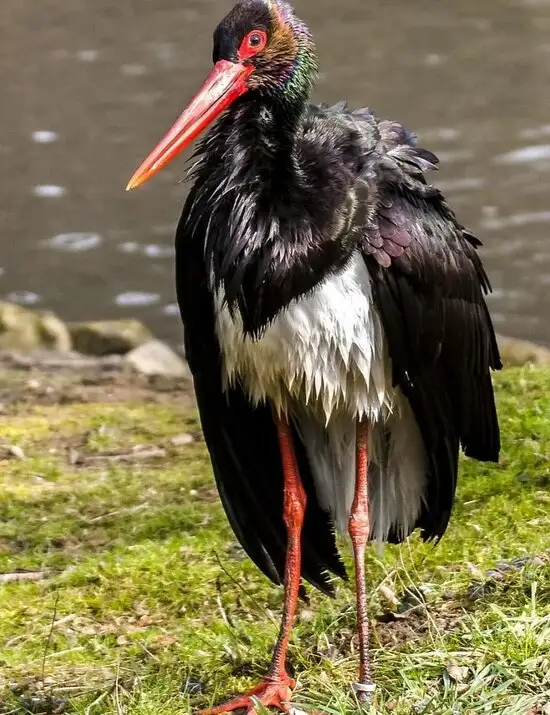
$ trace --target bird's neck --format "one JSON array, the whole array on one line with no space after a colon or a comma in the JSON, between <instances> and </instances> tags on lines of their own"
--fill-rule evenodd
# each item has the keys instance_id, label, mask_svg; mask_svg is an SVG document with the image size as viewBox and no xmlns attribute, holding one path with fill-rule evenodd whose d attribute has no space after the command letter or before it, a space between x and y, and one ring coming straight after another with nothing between
<instances>
[{"instance_id":1,"label":"bird's neck","mask_svg":"<svg viewBox=\"0 0 550 715\"><path fill-rule=\"evenodd\" d=\"M240 310L245 332L258 335L275 315L298 296L308 292L329 273L343 266L353 250L353 241L333 239L343 236L349 212L348 192L350 171L339 153L326 154L322 141L316 144L313 137L304 144L304 126L308 121L307 104L282 106L278 103L242 101L233 106L203 141L199 149L200 157L193 172L195 183L186 205L180 230L202 238L206 272L210 277L212 290L221 290L231 311Z\"/></svg>"},{"instance_id":2,"label":"bird's neck","mask_svg":"<svg viewBox=\"0 0 550 715\"><path fill-rule=\"evenodd\" d=\"M221 133L223 145L222 149L228 172L252 177L270 191L275 191L280 183L290 189L298 171L296 163L296 139L301 128L306 108L306 102L291 102L279 99L242 102L230 110L224 119Z\"/></svg>"}]
</instances>

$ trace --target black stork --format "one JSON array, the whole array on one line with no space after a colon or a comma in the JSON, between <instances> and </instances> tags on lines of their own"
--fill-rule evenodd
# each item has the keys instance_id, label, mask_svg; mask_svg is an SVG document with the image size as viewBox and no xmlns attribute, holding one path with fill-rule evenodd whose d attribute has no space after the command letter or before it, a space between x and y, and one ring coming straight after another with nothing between
<instances>
[{"instance_id":1,"label":"black stork","mask_svg":"<svg viewBox=\"0 0 550 715\"><path fill-rule=\"evenodd\" d=\"M369 658L364 556L368 541L402 542L417 527L424 539L440 539L448 525L456 489L459 448L476 460L497 461L499 453L499 431L490 371L502 366L484 295L491 287L476 250L481 243L460 224L439 190L425 181L424 173L438 165L435 155L417 146L416 137L397 122L380 120L368 109L349 110L346 104L311 106L308 102L318 68L311 32L284 0L240 0L214 32L213 69L195 98L133 176L127 188L134 188L154 175L218 118L199 143L191 173L194 179L176 233L176 279L186 347L205 438L221 499L236 536L255 564L277 584L284 583L284 605L280 633L266 677L249 693L203 712L211 715L243 708L255 715L257 702L288 712L293 681L285 666L290 633L303 578L327 594L334 592L330 574L346 576L333 531L349 531L355 559L360 665L355 691L362 702L374 691Z\"/></svg>"}]
</instances>

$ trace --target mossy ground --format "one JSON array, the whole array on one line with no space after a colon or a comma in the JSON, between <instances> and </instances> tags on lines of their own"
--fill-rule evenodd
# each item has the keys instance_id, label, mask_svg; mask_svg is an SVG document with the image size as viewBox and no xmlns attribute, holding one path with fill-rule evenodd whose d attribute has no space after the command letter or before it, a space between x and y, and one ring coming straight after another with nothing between
<instances>
[{"instance_id":1,"label":"mossy ground","mask_svg":"<svg viewBox=\"0 0 550 715\"><path fill-rule=\"evenodd\" d=\"M5 404L0 421L0 574L25 570L46 572L43 580L0 583L0 713L70 711L85 714L183 715L253 684L266 668L281 606L281 590L267 583L236 545L217 499L196 415L181 393L79 386L68 386L47 377L23 384L21 376L6 375L0 385ZM373 664L379 689L372 713L499 713L521 715L550 712L550 390L550 370L525 368L505 371L496 377L503 436L502 462L498 467L463 461L457 504L448 533L436 548L413 538L407 544L368 554L368 584L373 627ZM302 605L290 652L291 669L299 677L294 702L303 708L338 714L356 710L348 691L357 667L354 631L354 595L350 584L340 584L334 601L312 592L310 605ZM384 587L396 593L402 605L421 589L421 605L397 618L383 598ZM146 458L131 452L138 445L159 448ZM118 452L129 452L128 460L92 458ZM14 444L23 449L24 460L8 450ZM185 432L195 440L173 439Z\"/></svg>"}]
</instances>

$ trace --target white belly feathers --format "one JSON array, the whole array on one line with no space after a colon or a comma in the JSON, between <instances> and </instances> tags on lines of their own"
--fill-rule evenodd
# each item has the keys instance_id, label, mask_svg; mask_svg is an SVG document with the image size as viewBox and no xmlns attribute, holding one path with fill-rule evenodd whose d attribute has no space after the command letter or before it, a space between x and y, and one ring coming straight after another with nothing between
<instances>
[{"instance_id":1,"label":"white belly feathers","mask_svg":"<svg viewBox=\"0 0 550 715\"><path fill-rule=\"evenodd\" d=\"M391 385L391 369L381 321L373 302L370 277L362 257L358 252L341 272L329 278L308 295L293 302L273 322L258 341L244 336L240 317L232 318L219 292L216 298L216 330L222 353L226 385L241 381L252 402L268 401L279 411L291 415L295 420L306 447L321 505L331 512L339 530L346 530L355 482L355 434L357 418L366 417L370 422L369 467L371 474L370 506L375 538L383 541L391 528L407 533L419 514L425 490L425 454L419 430L407 400Z\"/></svg>"},{"instance_id":2,"label":"white belly feathers","mask_svg":"<svg viewBox=\"0 0 550 715\"><path fill-rule=\"evenodd\" d=\"M361 255L357 254L343 271L328 279L305 297L291 303L285 311L275 319L258 341L243 337L241 319L233 320L220 294L217 298L217 333L224 359L225 377L230 385L239 376L253 401L258 402L267 398L280 411L287 411L290 403L298 401L323 414L327 423L335 412L345 411L353 415L377 419L384 406L390 407L388 390L389 368L381 323L373 306L370 279Z\"/></svg>"}]
</instances>

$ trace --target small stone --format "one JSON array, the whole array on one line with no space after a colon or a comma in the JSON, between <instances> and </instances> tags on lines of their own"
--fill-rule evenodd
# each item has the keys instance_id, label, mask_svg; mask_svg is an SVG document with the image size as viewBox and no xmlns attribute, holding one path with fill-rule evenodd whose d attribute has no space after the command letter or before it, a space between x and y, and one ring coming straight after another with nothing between
<instances>
[{"instance_id":1,"label":"small stone","mask_svg":"<svg viewBox=\"0 0 550 715\"><path fill-rule=\"evenodd\" d=\"M453 682L458 683L463 683L467 677L468 673L468 667L461 667L454 663L450 663L445 670L446 673Z\"/></svg>"},{"instance_id":2,"label":"small stone","mask_svg":"<svg viewBox=\"0 0 550 715\"><path fill-rule=\"evenodd\" d=\"M516 569L520 569L524 567L529 564L532 560L529 556L523 556L517 558L512 561L512 567Z\"/></svg>"},{"instance_id":3,"label":"small stone","mask_svg":"<svg viewBox=\"0 0 550 715\"><path fill-rule=\"evenodd\" d=\"M14 458L20 460L25 460L26 457L22 449L19 445L13 445L8 446L7 450L9 455Z\"/></svg>"},{"instance_id":4,"label":"small stone","mask_svg":"<svg viewBox=\"0 0 550 715\"><path fill-rule=\"evenodd\" d=\"M399 600L398 598L392 589L385 585L381 585L378 590L382 598L391 605L395 607L399 606Z\"/></svg>"},{"instance_id":5,"label":"small stone","mask_svg":"<svg viewBox=\"0 0 550 715\"><path fill-rule=\"evenodd\" d=\"M47 311L42 311L37 314L39 318L38 327L41 347L57 352L64 353L70 352L72 347L72 340L67 326L54 313Z\"/></svg>"},{"instance_id":6,"label":"small stone","mask_svg":"<svg viewBox=\"0 0 550 715\"><path fill-rule=\"evenodd\" d=\"M488 580L484 582L475 582L470 585L467 590L467 596L469 600L474 601L486 596L490 593L495 590L496 585L495 580ZM501 579L502 575L496 572Z\"/></svg>"},{"instance_id":7,"label":"small stone","mask_svg":"<svg viewBox=\"0 0 550 715\"><path fill-rule=\"evenodd\" d=\"M38 715L53 715L65 712L68 706L68 702L63 699L51 696L40 697L36 696L22 698L20 702L21 706L26 711Z\"/></svg>"},{"instance_id":8,"label":"small stone","mask_svg":"<svg viewBox=\"0 0 550 715\"><path fill-rule=\"evenodd\" d=\"M128 353L125 358L124 362L134 370L139 373L150 376L181 377L189 377L189 370L186 362L169 347L160 341L156 340L151 340Z\"/></svg>"},{"instance_id":9,"label":"small stone","mask_svg":"<svg viewBox=\"0 0 550 715\"><path fill-rule=\"evenodd\" d=\"M129 319L127 320L115 320L69 323L68 327L72 338L74 350L82 354L98 356L125 354L151 340L153 336L149 329L138 320Z\"/></svg>"},{"instance_id":10,"label":"small stone","mask_svg":"<svg viewBox=\"0 0 550 715\"><path fill-rule=\"evenodd\" d=\"M194 442L194 438L190 434L184 433L179 435L175 436L170 439L170 444L177 446L185 446Z\"/></svg>"},{"instance_id":11,"label":"small stone","mask_svg":"<svg viewBox=\"0 0 550 715\"><path fill-rule=\"evenodd\" d=\"M70 466L74 466L79 464L81 457L80 453L75 449L73 447L69 447L67 451L67 459Z\"/></svg>"}]
</instances>

